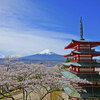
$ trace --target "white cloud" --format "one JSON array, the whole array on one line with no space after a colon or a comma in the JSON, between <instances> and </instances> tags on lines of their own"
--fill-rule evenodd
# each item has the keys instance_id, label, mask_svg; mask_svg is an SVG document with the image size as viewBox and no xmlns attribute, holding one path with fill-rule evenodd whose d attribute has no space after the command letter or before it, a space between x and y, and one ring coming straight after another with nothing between
<instances>
[{"instance_id":1,"label":"white cloud","mask_svg":"<svg viewBox=\"0 0 100 100\"><path fill-rule=\"evenodd\" d=\"M45 21L48 21L48 18L50 21L49 16L45 16L46 12L42 10L42 8L38 2L38 4L34 1L35 2L31 2L30 0L0 0L0 25L1 27L5 27L22 30L22 29L25 30L27 28L35 28L39 27L39 25Z\"/></svg>"},{"instance_id":2,"label":"white cloud","mask_svg":"<svg viewBox=\"0 0 100 100\"><path fill-rule=\"evenodd\" d=\"M67 40L64 40L56 38L55 37L56 34L60 34L61 33L56 33L55 31L54 38L53 37L52 39L53 35L50 37L47 36L49 35L41 36L32 34L30 33L35 33L37 32L38 34L41 33L41 34L45 32L43 30L39 31L41 30L37 31L29 31L28 32L24 31L20 31L18 32L10 30L0 29L0 51L5 51L9 54L10 51L10 55L12 51L12 55L20 55L20 56L32 54L39 52L47 48L47 49L51 49L49 50L54 51L58 53L63 54L64 52L64 46L66 46L69 41ZM54 32L46 31L47 34L51 34ZM70 35L70 38L68 37L69 40L70 39L73 38L73 35L72 38ZM67 39L67 34L66 35L66 39ZM64 33L61 34L64 35ZM0 54L3 55L5 54ZM69 36L69 33L68 35Z\"/></svg>"},{"instance_id":3,"label":"white cloud","mask_svg":"<svg viewBox=\"0 0 100 100\"><path fill-rule=\"evenodd\" d=\"M57 53L64 54L65 51L64 48L71 39L78 39L78 37L74 35L70 34L66 34L62 32L56 32L48 30L42 27L42 28L40 27L42 24L46 26L52 26L57 28L58 27L62 27L62 26L54 24L55 23L50 24L50 17L47 13L39 3L37 4L34 0L34 3L29 0L0 0L0 55L17 55L22 56L36 53L41 51L45 49L51 49L49 50Z\"/></svg>"}]
</instances>

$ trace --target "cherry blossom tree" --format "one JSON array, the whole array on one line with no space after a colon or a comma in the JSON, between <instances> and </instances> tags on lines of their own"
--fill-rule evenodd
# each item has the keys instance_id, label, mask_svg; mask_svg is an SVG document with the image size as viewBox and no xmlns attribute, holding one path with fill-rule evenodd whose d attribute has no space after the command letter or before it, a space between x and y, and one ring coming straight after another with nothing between
<instances>
[{"instance_id":1,"label":"cherry blossom tree","mask_svg":"<svg viewBox=\"0 0 100 100\"><path fill-rule=\"evenodd\" d=\"M7 57L5 60L3 65L0 65L0 94L4 96L5 97L13 99L11 100L15 100L15 98L13 96L13 92L17 90L18 90L22 91L23 95L23 100L27 100L27 99L31 92L32 93L34 92L38 94L40 98L40 100L42 100L49 94L50 94L55 91L62 91L62 88L65 86L72 87L74 86L78 91L82 91L82 88L75 84L76 80L72 79L70 79L70 80L66 78L61 76L60 72L62 71L58 66L52 67L46 67L45 65L41 64L26 64L22 62L16 62L15 59L17 58ZM78 81L79 79L78 83L90 83L86 80L83 80L79 78Z\"/></svg>"},{"instance_id":2,"label":"cherry blossom tree","mask_svg":"<svg viewBox=\"0 0 100 100\"><path fill-rule=\"evenodd\" d=\"M16 91L17 90L19 89L22 90L23 94L23 100L27 100L28 93L31 89L36 83L36 76L38 75L37 70L38 70L40 66L37 64L26 64L22 62L15 62L15 58L7 57L6 57L4 61L4 64L0 66L0 90L1 88L0 94L5 97L14 99L13 95L12 95L13 93L12 89Z\"/></svg>"}]
</instances>

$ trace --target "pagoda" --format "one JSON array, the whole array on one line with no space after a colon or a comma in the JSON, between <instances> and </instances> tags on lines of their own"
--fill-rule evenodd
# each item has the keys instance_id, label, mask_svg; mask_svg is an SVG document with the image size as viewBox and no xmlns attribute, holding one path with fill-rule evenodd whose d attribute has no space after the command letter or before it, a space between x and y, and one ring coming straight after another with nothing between
<instances>
[{"instance_id":1,"label":"pagoda","mask_svg":"<svg viewBox=\"0 0 100 100\"><path fill-rule=\"evenodd\" d=\"M62 65L67 68L68 68L70 69L63 72L62 73L63 76L70 80L71 79L72 79L76 80L76 84L79 86L80 86L88 92L84 92L80 91L82 92L77 91L73 86L73 88L67 87L64 88L64 90L67 94L69 96L69 100L100 100L100 76L98 71L97 70L99 67L100 69L100 63L93 59L93 57L100 56L100 52L99 51L95 51L94 47L98 46L100 45L100 41L88 41L83 38L83 29L82 18L81 16L80 23L80 40L72 40L70 44L64 48L67 49L73 49L70 54L63 56L66 57L70 57L74 58L70 61L72 62L63 63ZM85 79L91 83L93 84L86 83L82 84L84 83L78 83L79 78L84 80Z\"/></svg>"}]
</instances>

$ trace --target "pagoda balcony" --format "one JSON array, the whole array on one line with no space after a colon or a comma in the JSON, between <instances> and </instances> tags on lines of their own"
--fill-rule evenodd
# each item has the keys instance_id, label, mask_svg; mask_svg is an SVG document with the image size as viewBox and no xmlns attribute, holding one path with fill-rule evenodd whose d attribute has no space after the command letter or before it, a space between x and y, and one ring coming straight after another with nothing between
<instances>
[{"instance_id":1,"label":"pagoda balcony","mask_svg":"<svg viewBox=\"0 0 100 100\"><path fill-rule=\"evenodd\" d=\"M100 87L100 82L91 82L91 84L85 84L87 83L83 84L84 83L78 83L79 86L84 87Z\"/></svg>"},{"instance_id":2,"label":"pagoda balcony","mask_svg":"<svg viewBox=\"0 0 100 100\"><path fill-rule=\"evenodd\" d=\"M78 71L71 69L70 70L70 71L76 74L100 74L98 72L94 71Z\"/></svg>"},{"instance_id":3,"label":"pagoda balcony","mask_svg":"<svg viewBox=\"0 0 100 100\"><path fill-rule=\"evenodd\" d=\"M92 62L92 63L97 61L93 59L91 60L86 59L80 60L76 60L78 59L74 60L71 60L71 62Z\"/></svg>"},{"instance_id":4,"label":"pagoda balcony","mask_svg":"<svg viewBox=\"0 0 100 100\"><path fill-rule=\"evenodd\" d=\"M95 49L76 49L78 50L74 49L73 52L77 51L82 52L90 52L88 51L92 52L95 52Z\"/></svg>"},{"instance_id":5,"label":"pagoda balcony","mask_svg":"<svg viewBox=\"0 0 100 100\"><path fill-rule=\"evenodd\" d=\"M76 67L70 66L69 70L74 73L79 74L99 74L96 70L95 72L95 67Z\"/></svg>"},{"instance_id":6,"label":"pagoda balcony","mask_svg":"<svg viewBox=\"0 0 100 100\"><path fill-rule=\"evenodd\" d=\"M94 49L81 49L77 51L83 51L81 50L86 51L90 51L94 52L96 50ZM76 50L75 49L75 51L76 51Z\"/></svg>"}]
</instances>

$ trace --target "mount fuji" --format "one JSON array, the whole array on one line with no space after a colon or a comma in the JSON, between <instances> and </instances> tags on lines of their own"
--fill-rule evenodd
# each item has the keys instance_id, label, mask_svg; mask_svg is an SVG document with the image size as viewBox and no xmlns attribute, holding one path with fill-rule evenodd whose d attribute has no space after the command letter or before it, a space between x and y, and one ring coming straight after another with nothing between
<instances>
[{"instance_id":1,"label":"mount fuji","mask_svg":"<svg viewBox=\"0 0 100 100\"><path fill-rule=\"evenodd\" d=\"M20 61L31 63L40 63L52 65L53 63L53 65L56 64L60 64L65 61L65 57L64 59L63 55L60 55L53 52L51 52L47 49L45 50L44 50L36 54L22 57L19 58L19 62Z\"/></svg>"},{"instance_id":2,"label":"mount fuji","mask_svg":"<svg viewBox=\"0 0 100 100\"><path fill-rule=\"evenodd\" d=\"M60 55L53 52L51 52L47 49L42 51L41 52L36 54L23 57L20 57L20 59L34 60L64 60L64 59L63 55Z\"/></svg>"}]
</instances>

